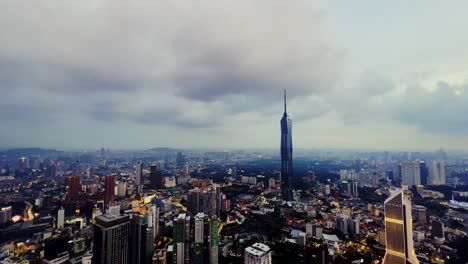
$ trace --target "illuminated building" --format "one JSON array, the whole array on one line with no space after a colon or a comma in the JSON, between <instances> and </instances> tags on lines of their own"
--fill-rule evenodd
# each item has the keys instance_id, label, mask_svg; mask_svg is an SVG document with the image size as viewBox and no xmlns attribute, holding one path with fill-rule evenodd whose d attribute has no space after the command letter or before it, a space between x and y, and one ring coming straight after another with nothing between
<instances>
[{"instance_id":1,"label":"illuminated building","mask_svg":"<svg viewBox=\"0 0 468 264\"><path fill-rule=\"evenodd\" d=\"M411 201L405 198L402 190L394 190L384 204L385 216L385 229L386 249L386 253L383 260L383 264L414 264L419 263L414 251L413 242L413 234L411 214Z\"/></svg>"}]
</instances>

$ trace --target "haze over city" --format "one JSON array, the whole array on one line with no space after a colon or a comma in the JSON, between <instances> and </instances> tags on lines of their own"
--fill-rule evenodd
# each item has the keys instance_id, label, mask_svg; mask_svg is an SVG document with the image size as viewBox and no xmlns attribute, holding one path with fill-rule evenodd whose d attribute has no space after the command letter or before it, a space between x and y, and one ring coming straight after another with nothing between
<instances>
[{"instance_id":1,"label":"haze over city","mask_svg":"<svg viewBox=\"0 0 468 264\"><path fill-rule=\"evenodd\" d=\"M101 146L117 149L143 149L156 146L195 148L278 148L280 143L277 132L279 127L278 113L282 111L282 90L288 89L290 115L295 120L294 143L297 148L324 148L434 150L439 148L461 150L468 142L468 124L465 117L468 103L466 69L468 37L465 33L468 3L464 1L445 3L437 1L395 1L380 3L373 1L346 2L340 1L219 1L196 0L192 1L142 1L136 4L125 1L74 2L52 1L1 1L0 9L0 148L33 146L62 149L93 148Z\"/></svg>"}]
</instances>

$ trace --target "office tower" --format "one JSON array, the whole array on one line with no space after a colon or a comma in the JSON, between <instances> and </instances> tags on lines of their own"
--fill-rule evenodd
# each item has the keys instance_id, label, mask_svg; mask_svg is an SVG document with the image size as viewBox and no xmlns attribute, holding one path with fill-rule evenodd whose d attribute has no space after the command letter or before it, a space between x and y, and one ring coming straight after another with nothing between
<instances>
[{"instance_id":1,"label":"office tower","mask_svg":"<svg viewBox=\"0 0 468 264\"><path fill-rule=\"evenodd\" d=\"M117 184L117 195L120 197L125 197L127 193L127 183L122 181Z\"/></svg>"},{"instance_id":2,"label":"office tower","mask_svg":"<svg viewBox=\"0 0 468 264\"><path fill-rule=\"evenodd\" d=\"M271 257L271 253L270 249L267 245L260 243L255 243L255 244L249 247L245 248L244 253L244 264L271 264L272 262Z\"/></svg>"},{"instance_id":3,"label":"office tower","mask_svg":"<svg viewBox=\"0 0 468 264\"><path fill-rule=\"evenodd\" d=\"M287 113L286 102L286 91L284 91L284 113L280 123L281 125L281 188L282 198L287 201L291 201L293 198L291 182L293 175L292 138L292 122Z\"/></svg>"},{"instance_id":4,"label":"office tower","mask_svg":"<svg viewBox=\"0 0 468 264\"><path fill-rule=\"evenodd\" d=\"M353 179L349 181L349 185L350 185L349 189L350 191L350 195L354 197L358 197L358 181Z\"/></svg>"},{"instance_id":5,"label":"office tower","mask_svg":"<svg viewBox=\"0 0 468 264\"><path fill-rule=\"evenodd\" d=\"M304 250L304 264L328 264L329 262L328 246L327 243L320 239L310 239Z\"/></svg>"},{"instance_id":6,"label":"office tower","mask_svg":"<svg viewBox=\"0 0 468 264\"><path fill-rule=\"evenodd\" d=\"M413 213L415 219L418 223L423 225L424 224L427 222L427 211L426 207L419 205L414 205L412 209Z\"/></svg>"},{"instance_id":7,"label":"office tower","mask_svg":"<svg viewBox=\"0 0 468 264\"><path fill-rule=\"evenodd\" d=\"M414 162L405 162L401 163L401 167L402 183L404 185L412 186L421 184L420 169L420 164L419 160Z\"/></svg>"},{"instance_id":8,"label":"office tower","mask_svg":"<svg viewBox=\"0 0 468 264\"><path fill-rule=\"evenodd\" d=\"M197 264L201 264L205 263L204 254L206 242L205 241L205 214L201 213L199 213L195 216L194 221L194 263Z\"/></svg>"},{"instance_id":9,"label":"office tower","mask_svg":"<svg viewBox=\"0 0 468 264\"><path fill-rule=\"evenodd\" d=\"M427 185L428 183L429 177L428 164L427 164L423 161L421 161L420 164L420 168L421 184L423 185Z\"/></svg>"},{"instance_id":10,"label":"office tower","mask_svg":"<svg viewBox=\"0 0 468 264\"><path fill-rule=\"evenodd\" d=\"M141 215L131 215L133 216L130 222L130 234L129 257L129 263L152 264L153 246L153 232L152 227L149 227L145 217Z\"/></svg>"},{"instance_id":11,"label":"office tower","mask_svg":"<svg viewBox=\"0 0 468 264\"><path fill-rule=\"evenodd\" d=\"M148 227L151 227L153 231L153 236L155 240L159 235L159 207L156 207L158 206L151 204L153 205L148 206L146 213L148 220Z\"/></svg>"},{"instance_id":12,"label":"office tower","mask_svg":"<svg viewBox=\"0 0 468 264\"><path fill-rule=\"evenodd\" d=\"M141 160L137 162L135 168L135 182L136 192L137 194L142 192L141 185L141 181L143 173L143 163Z\"/></svg>"},{"instance_id":13,"label":"office tower","mask_svg":"<svg viewBox=\"0 0 468 264\"><path fill-rule=\"evenodd\" d=\"M50 164L48 165L47 165L46 169L46 173L47 177L52 178L56 176L56 166L54 164Z\"/></svg>"},{"instance_id":14,"label":"office tower","mask_svg":"<svg viewBox=\"0 0 468 264\"><path fill-rule=\"evenodd\" d=\"M428 174L429 172L428 179L428 184L431 185L445 185L446 183L446 175L445 164L443 161L439 162L435 161L430 161L432 162L428 162L427 167L428 165Z\"/></svg>"},{"instance_id":15,"label":"office tower","mask_svg":"<svg viewBox=\"0 0 468 264\"><path fill-rule=\"evenodd\" d=\"M57 215L57 229L62 229L64 227L64 223L65 211L63 207L59 209Z\"/></svg>"},{"instance_id":16,"label":"office tower","mask_svg":"<svg viewBox=\"0 0 468 264\"><path fill-rule=\"evenodd\" d=\"M222 194L219 185L213 184L211 189L207 190L194 189L190 190L187 196L187 200L188 210L194 215L201 212L206 214L211 217L220 215L222 200Z\"/></svg>"},{"instance_id":17,"label":"office tower","mask_svg":"<svg viewBox=\"0 0 468 264\"><path fill-rule=\"evenodd\" d=\"M180 214L174 218L173 223L173 263L176 264L183 264L185 260L185 224L186 214Z\"/></svg>"},{"instance_id":18,"label":"office tower","mask_svg":"<svg viewBox=\"0 0 468 264\"><path fill-rule=\"evenodd\" d=\"M359 235L360 231L360 220L357 218L349 218L348 221L348 227L349 233L355 235Z\"/></svg>"},{"instance_id":19,"label":"office tower","mask_svg":"<svg viewBox=\"0 0 468 264\"><path fill-rule=\"evenodd\" d=\"M0 224L6 223L10 221L11 221L12 215L12 206L7 206L9 207L2 207L0 210Z\"/></svg>"},{"instance_id":20,"label":"office tower","mask_svg":"<svg viewBox=\"0 0 468 264\"><path fill-rule=\"evenodd\" d=\"M115 177L113 176L107 176L105 177L104 196L104 201L106 205L107 205L114 202L115 190Z\"/></svg>"},{"instance_id":21,"label":"office tower","mask_svg":"<svg viewBox=\"0 0 468 264\"><path fill-rule=\"evenodd\" d=\"M97 216L95 220L94 230L93 253L92 264L125 264L129 263L129 255L130 221L128 215L119 216L107 215L100 216Z\"/></svg>"},{"instance_id":22,"label":"office tower","mask_svg":"<svg viewBox=\"0 0 468 264\"><path fill-rule=\"evenodd\" d=\"M342 214L338 214L336 217L336 229L340 230L343 234L348 234L348 223L349 217L346 215Z\"/></svg>"},{"instance_id":23,"label":"office tower","mask_svg":"<svg viewBox=\"0 0 468 264\"><path fill-rule=\"evenodd\" d=\"M218 262L218 255L219 239L218 228L219 222L217 217L213 216L211 219L210 228L210 263L213 264L217 264Z\"/></svg>"},{"instance_id":24,"label":"office tower","mask_svg":"<svg viewBox=\"0 0 468 264\"><path fill-rule=\"evenodd\" d=\"M433 220L432 222L431 235L435 238L441 239L445 239L444 224L444 223L439 220Z\"/></svg>"},{"instance_id":25,"label":"office tower","mask_svg":"<svg viewBox=\"0 0 468 264\"><path fill-rule=\"evenodd\" d=\"M158 189L162 189L164 186L164 179L162 171L157 169L157 165L156 163L152 163L150 166L150 177L149 175L150 180L150 184L152 188Z\"/></svg>"},{"instance_id":26,"label":"office tower","mask_svg":"<svg viewBox=\"0 0 468 264\"><path fill-rule=\"evenodd\" d=\"M66 201L70 202L72 201L76 201L78 198L80 189L81 189L80 181L80 177L79 175L75 175L73 176L68 176L66 179Z\"/></svg>"},{"instance_id":27,"label":"office tower","mask_svg":"<svg viewBox=\"0 0 468 264\"><path fill-rule=\"evenodd\" d=\"M403 192L400 188L399 190L393 190L389 198L387 198L384 204L385 222L385 229L386 251L383 261L384 264L414 264L419 263L414 251L412 234L413 235L412 221L411 216L411 202L403 196Z\"/></svg>"}]
</instances>

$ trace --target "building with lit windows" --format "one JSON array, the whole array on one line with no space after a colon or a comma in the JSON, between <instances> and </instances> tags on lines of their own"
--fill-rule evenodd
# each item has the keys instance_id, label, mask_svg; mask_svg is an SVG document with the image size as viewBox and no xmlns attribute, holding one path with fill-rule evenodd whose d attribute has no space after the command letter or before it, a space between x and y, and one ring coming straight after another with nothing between
<instances>
[{"instance_id":1,"label":"building with lit windows","mask_svg":"<svg viewBox=\"0 0 468 264\"><path fill-rule=\"evenodd\" d=\"M411 213L411 201L404 196L403 192L400 188L399 190L392 190L390 197L384 202L385 218L385 229L386 251L383 261L384 264L414 264L419 263L414 251L413 240L413 233Z\"/></svg>"}]
</instances>

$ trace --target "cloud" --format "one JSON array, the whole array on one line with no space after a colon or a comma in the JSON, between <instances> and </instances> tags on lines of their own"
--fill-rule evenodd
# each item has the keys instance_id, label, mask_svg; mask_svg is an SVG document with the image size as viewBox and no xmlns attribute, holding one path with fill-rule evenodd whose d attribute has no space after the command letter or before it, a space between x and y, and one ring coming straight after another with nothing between
<instances>
[{"instance_id":1,"label":"cloud","mask_svg":"<svg viewBox=\"0 0 468 264\"><path fill-rule=\"evenodd\" d=\"M432 133L458 136L468 132L468 120L465 116L468 111L468 81L457 84L452 84L445 81L438 81L433 89L427 80L430 76L425 74L411 75L399 81L394 81L389 78L377 73L367 73L358 84L350 89L343 89L325 99L341 117L345 125L357 125L370 120L383 123L392 121L418 128L422 133Z\"/></svg>"},{"instance_id":2,"label":"cloud","mask_svg":"<svg viewBox=\"0 0 468 264\"><path fill-rule=\"evenodd\" d=\"M94 119L108 121L126 119L140 123L150 123L151 119L164 120L175 126L199 126L222 125L226 117L238 114L258 111L266 114L274 111L273 104L280 103L283 89L287 89L291 99L327 94L341 77L345 50L327 24L327 15L317 2L270 0L266 1L218 1L197 0L193 1L143 1L130 3L126 1L104 1L89 3L64 3L60 1L37 1L33 3L14 1L3 1L0 5L0 86L4 99L12 102L9 107L20 108L26 103L20 99L25 93L36 104L67 111L67 106ZM304 114L310 112L312 117L316 115L315 110L306 110Z\"/></svg>"}]
</instances>

